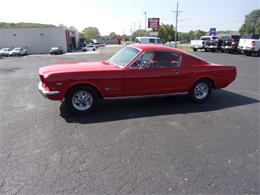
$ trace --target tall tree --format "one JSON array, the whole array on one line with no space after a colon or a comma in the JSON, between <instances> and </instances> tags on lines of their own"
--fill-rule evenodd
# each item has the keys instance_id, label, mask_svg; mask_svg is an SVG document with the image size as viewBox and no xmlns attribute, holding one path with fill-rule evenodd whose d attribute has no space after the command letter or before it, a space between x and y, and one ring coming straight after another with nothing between
<instances>
[{"instance_id":1,"label":"tall tree","mask_svg":"<svg viewBox=\"0 0 260 195\"><path fill-rule=\"evenodd\" d=\"M173 41L174 39L175 34L174 27L173 25L167 24L161 24L160 28L156 29L156 30L158 33L158 35L162 40L167 41Z\"/></svg>"},{"instance_id":2,"label":"tall tree","mask_svg":"<svg viewBox=\"0 0 260 195\"><path fill-rule=\"evenodd\" d=\"M239 30L240 34L260 34L260 9L255 9L257 10L254 10L247 15L245 16L245 20L243 25L241 26Z\"/></svg>"},{"instance_id":3,"label":"tall tree","mask_svg":"<svg viewBox=\"0 0 260 195\"><path fill-rule=\"evenodd\" d=\"M82 32L84 36L84 38L88 39L89 40L97 39L100 35L98 28L94 27L86 27Z\"/></svg>"},{"instance_id":4,"label":"tall tree","mask_svg":"<svg viewBox=\"0 0 260 195\"><path fill-rule=\"evenodd\" d=\"M139 37L143 36L147 36L150 34L145 30L142 29L138 30L132 33L132 40L135 40L136 38L137 37L141 36Z\"/></svg>"},{"instance_id":5,"label":"tall tree","mask_svg":"<svg viewBox=\"0 0 260 195\"><path fill-rule=\"evenodd\" d=\"M112 39L115 39L117 35L115 32L111 32L109 36L111 40Z\"/></svg>"},{"instance_id":6,"label":"tall tree","mask_svg":"<svg viewBox=\"0 0 260 195\"><path fill-rule=\"evenodd\" d=\"M202 36L206 35L208 33L206 32L201 30L197 30L195 31L183 32L177 33L179 34L179 38L178 40L185 42L190 42L191 40L198 39Z\"/></svg>"}]
</instances>

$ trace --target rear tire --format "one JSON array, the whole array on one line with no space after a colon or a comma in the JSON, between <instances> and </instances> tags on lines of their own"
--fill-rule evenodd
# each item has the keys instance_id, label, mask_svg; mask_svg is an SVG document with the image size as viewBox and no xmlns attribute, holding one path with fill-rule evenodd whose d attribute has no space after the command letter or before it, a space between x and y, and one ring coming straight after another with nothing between
<instances>
[{"instance_id":1,"label":"rear tire","mask_svg":"<svg viewBox=\"0 0 260 195\"><path fill-rule=\"evenodd\" d=\"M66 106L68 110L70 113L81 114L85 114L90 112L93 111L93 110L96 105L98 98L98 97L97 93L95 89L89 86L78 86L71 89L66 96L65 101Z\"/></svg>"},{"instance_id":2,"label":"rear tire","mask_svg":"<svg viewBox=\"0 0 260 195\"><path fill-rule=\"evenodd\" d=\"M192 51L197 52L197 49L195 48L192 49L194 50Z\"/></svg>"},{"instance_id":3,"label":"rear tire","mask_svg":"<svg viewBox=\"0 0 260 195\"><path fill-rule=\"evenodd\" d=\"M257 53L257 56L260 57L260 48Z\"/></svg>"},{"instance_id":4,"label":"rear tire","mask_svg":"<svg viewBox=\"0 0 260 195\"><path fill-rule=\"evenodd\" d=\"M191 98L194 103L202 103L206 101L210 96L212 91L212 82L207 79L202 79L198 81L192 86L192 87L189 94Z\"/></svg>"},{"instance_id":5,"label":"rear tire","mask_svg":"<svg viewBox=\"0 0 260 195\"><path fill-rule=\"evenodd\" d=\"M250 51L246 51L244 52L246 56L251 56L252 54L252 52Z\"/></svg>"}]
</instances>

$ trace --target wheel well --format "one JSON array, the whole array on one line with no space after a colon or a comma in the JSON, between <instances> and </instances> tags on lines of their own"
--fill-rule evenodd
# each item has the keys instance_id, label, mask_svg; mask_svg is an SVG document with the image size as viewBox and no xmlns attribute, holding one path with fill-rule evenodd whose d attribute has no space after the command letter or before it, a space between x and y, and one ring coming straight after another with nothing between
<instances>
[{"instance_id":1,"label":"wheel well","mask_svg":"<svg viewBox=\"0 0 260 195\"><path fill-rule=\"evenodd\" d=\"M99 99L103 99L103 97L99 90L94 86L90 84L76 84L78 85L74 85L69 88L66 93L65 96L66 98L67 95L73 88L83 86L87 86L93 89L94 91L95 89L96 94L97 94Z\"/></svg>"},{"instance_id":2,"label":"wheel well","mask_svg":"<svg viewBox=\"0 0 260 195\"><path fill-rule=\"evenodd\" d=\"M213 79L206 77L202 78L201 78L197 80L193 83L193 85L199 81L202 80L208 80L211 84L213 89L215 89L215 84L213 80Z\"/></svg>"}]
</instances>

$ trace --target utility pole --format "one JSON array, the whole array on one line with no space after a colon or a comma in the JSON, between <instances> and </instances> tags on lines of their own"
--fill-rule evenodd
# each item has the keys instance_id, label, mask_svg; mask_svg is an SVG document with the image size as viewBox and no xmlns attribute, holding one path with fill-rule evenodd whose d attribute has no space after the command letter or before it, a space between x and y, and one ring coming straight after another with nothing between
<instances>
[{"instance_id":1,"label":"utility pole","mask_svg":"<svg viewBox=\"0 0 260 195\"><path fill-rule=\"evenodd\" d=\"M146 12L142 13L145 15L145 21L144 26L145 24L145 30L147 30L147 24L146 26L147 18L147 13Z\"/></svg>"},{"instance_id":2,"label":"utility pole","mask_svg":"<svg viewBox=\"0 0 260 195\"><path fill-rule=\"evenodd\" d=\"M178 30L177 26L178 28L178 16L180 12L181 12L183 11L179 11L178 8L178 1L177 3L177 10L175 11L171 11L175 13L176 13L176 27L174 28L176 28L175 32L176 30L175 35L175 48L177 48L177 41L178 35L177 37Z\"/></svg>"},{"instance_id":3,"label":"utility pole","mask_svg":"<svg viewBox=\"0 0 260 195\"><path fill-rule=\"evenodd\" d=\"M133 38L133 33L132 24L130 28L131 37L131 41L133 41L132 36Z\"/></svg>"},{"instance_id":4,"label":"utility pole","mask_svg":"<svg viewBox=\"0 0 260 195\"><path fill-rule=\"evenodd\" d=\"M133 32L135 32L135 28L136 22L133 22L134 26L133 24Z\"/></svg>"}]
</instances>

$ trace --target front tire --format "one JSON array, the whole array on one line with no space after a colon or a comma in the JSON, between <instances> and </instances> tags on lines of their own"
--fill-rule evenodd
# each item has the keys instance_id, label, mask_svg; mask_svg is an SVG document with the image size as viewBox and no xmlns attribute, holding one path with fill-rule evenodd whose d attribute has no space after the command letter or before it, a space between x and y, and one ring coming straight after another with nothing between
<instances>
[{"instance_id":1,"label":"front tire","mask_svg":"<svg viewBox=\"0 0 260 195\"><path fill-rule=\"evenodd\" d=\"M78 86L73 88L72 88L66 96L65 101L65 103L67 107L69 112L79 114L85 114L90 112L93 111L97 101L97 97L98 97L96 92L92 87L86 86Z\"/></svg>"},{"instance_id":2,"label":"front tire","mask_svg":"<svg viewBox=\"0 0 260 195\"><path fill-rule=\"evenodd\" d=\"M212 90L212 83L207 79L202 79L198 81L192 86L192 87L189 94L191 98L194 103L200 103L204 102L210 97Z\"/></svg>"},{"instance_id":3,"label":"front tire","mask_svg":"<svg viewBox=\"0 0 260 195\"><path fill-rule=\"evenodd\" d=\"M192 49L194 50L192 51L197 52L197 49L195 48Z\"/></svg>"}]
</instances>

